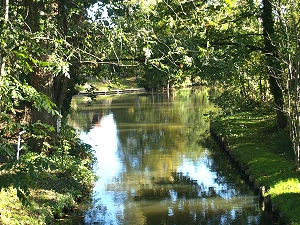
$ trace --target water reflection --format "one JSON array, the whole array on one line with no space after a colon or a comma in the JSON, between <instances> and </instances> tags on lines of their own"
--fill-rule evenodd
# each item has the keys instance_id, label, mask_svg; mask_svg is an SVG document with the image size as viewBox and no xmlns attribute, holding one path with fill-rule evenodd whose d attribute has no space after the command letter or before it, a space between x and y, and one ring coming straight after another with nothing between
<instances>
[{"instance_id":1,"label":"water reflection","mask_svg":"<svg viewBox=\"0 0 300 225\"><path fill-rule=\"evenodd\" d=\"M235 171L221 153L212 146L202 146L203 138L207 136L208 124L203 114L213 110L213 106L207 99L208 91L204 90L190 90L180 91L170 97L162 94L150 95L139 95L113 96L103 99L99 98L97 103L91 108L85 108L83 99L76 99L72 102L74 107L81 110L79 115L71 120L73 125L82 130L81 139L94 147L98 161L96 172L99 177L94 189L95 193L92 207L85 213L85 224L92 224L219 224L265 224L257 200Z\"/></svg>"}]
</instances>

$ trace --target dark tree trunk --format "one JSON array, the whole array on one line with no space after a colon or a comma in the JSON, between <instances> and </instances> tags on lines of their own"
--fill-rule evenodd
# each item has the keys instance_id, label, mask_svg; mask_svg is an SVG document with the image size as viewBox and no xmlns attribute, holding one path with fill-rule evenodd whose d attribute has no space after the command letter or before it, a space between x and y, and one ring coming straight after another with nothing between
<instances>
[{"instance_id":1,"label":"dark tree trunk","mask_svg":"<svg viewBox=\"0 0 300 225\"><path fill-rule=\"evenodd\" d=\"M280 64L278 60L278 56L277 47L273 44L274 28L274 23L272 9L272 5L271 0L263 0L263 12L262 16L263 22L263 28L264 42L266 54L267 63L269 76L269 81L271 93L272 93L274 98L275 108L277 116L277 121L278 127L282 129L286 128L287 124L287 117L284 112L284 101L283 94L282 90L280 86L281 81L280 78Z\"/></svg>"},{"instance_id":2,"label":"dark tree trunk","mask_svg":"<svg viewBox=\"0 0 300 225\"><path fill-rule=\"evenodd\" d=\"M51 71L47 72L42 67L36 66L38 67L34 67L34 71L31 75L31 86L35 88L39 92L44 94L49 97L52 102L56 104L58 110L61 110L62 106L65 96L66 87L67 87L68 78L63 75L54 76ZM47 6L48 14L51 9L50 15L55 23L60 27L56 27L63 34L67 32L67 15L65 10L64 1L63 0L55 2L51 5L52 9ZM28 14L27 21L31 29L31 32L36 32L40 31L40 23L39 12L40 10L45 11L45 3L28 0L27 3ZM39 111L35 108L32 108L32 117L31 122L34 123L38 121L45 124L51 125L57 127L56 118L51 114L44 110ZM45 62L49 61L49 55L36 55L35 57L39 60ZM48 44L47 40L40 40L40 48L48 49Z\"/></svg>"},{"instance_id":3,"label":"dark tree trunk","mask_svg":"<svg viewBox=\"0 0 300 225\"><path fill-rule=\"evenodd\" d=\"M55 97L54 102L55 102L58 109L58 110L62 110L64 101L66 97L66 91L68 83L69 78L68 78L63 75L61 76L56 76L54 79L54 83L55 87L54 89Z\"/></svg>"},{"instance_id":4,"label":"dark tree trunk","mask_svg":"<svg viewBox=\"0 0 300 225\"><path fill-rule=\"evenodd\" d=\"M68 82L69 78L64 75L59 75L54 77L54 87L55 85L54 92L55 96L54 97L54 101L56 104L59 111L61 111L63 107L63 103L66 97L66 91L68 84ZM57 29L63 34L67 36L68 30L68 23L67 18L66 5L65 0L59 0L61 1L57 1L58 14L57 15L58 20L58 25Z\"/></svg>"},{"instance_id":5,"label":"dark tree trunk","mask_svg":"<svg viewBox=\"0 0 300 225\"><path fill-rule=\"evenodd\" d=\"M42 69L44 68L36 67L31 75L31 86L33 87L39 92L49 97L49 98L53 103L54 101L54 95L53 76L51 72L46 72ZM55 118L53 117L55 116L43 109L39 111L39 110L34 107L32 107L32 112L31 122L34 123L38 122L38 121L42 123L54 126L55 124ZM44 61L48 61L48 56L43 56L40 60Z\"/></svg>"},{"instance_id":6,"label":"dark tree trunk","mask_svg":"<svg viewBox=\"0 0 300 225\"><path fill-rule=\"evenodd\" d=\"M37 65L32 65L33 71L30 75L30 85L38 91L38 92L48 96L51 101L55 103L57 96L55 95L54 78L53 74L50 69L48 72L44 67ZM33 33L37 32L41 32L40 10L45 12L50 9L48 4L46 11L46 5L43 1L27 0L23 2L26 4L27 14L26 21L28 26L28 31ZM31 124L38 122L56 127L56 119L57 119L54 115L43 109L39 110L32 106L31 113ZM49 48L49 42L45 39L41 39L38 43L32 42L32 50L39 49L33 55L38 61L45 62L50 62L50 54L47 53ZM31 138L29 141L29 145L33 151L39 152L42 147L43 139L39 139ZM51 135L49 132L48 136L55 137L56 133L52 131ZM34 130L31 132L40 132ZM55 5L51 5L51 7Z\"/></svg>"},{"instance_id":7,"label":"dark tree trunk","mask_svg":"<svg viewBox=\"0 0 300 225\"><path fill-rule=\"evenodd\" d=\"M52 102L54 99L53 76L51 72L44 70L44 68L37 65L32 65L34 71L30 75L30 85L36 89L39 92L49 97ZM44 8L43 2L37 2L33 0L28 0L23 2L26 4L27 12L28 13L26 18L28 26L29 32L40 32L40 11L45 9ZM53 125L55 124L54 116L43 109L39 111L36 107L32 107L31 112L31 122L33 123L40 122L44 124ZM49 61L49 56L41 53L37 53L33 55L37 60L46 62ZM48 44L46 39L39 42L39 49L47 49ZM33 43L32 49L36 48L35 44Z\"/></svg>"}]
</instances>

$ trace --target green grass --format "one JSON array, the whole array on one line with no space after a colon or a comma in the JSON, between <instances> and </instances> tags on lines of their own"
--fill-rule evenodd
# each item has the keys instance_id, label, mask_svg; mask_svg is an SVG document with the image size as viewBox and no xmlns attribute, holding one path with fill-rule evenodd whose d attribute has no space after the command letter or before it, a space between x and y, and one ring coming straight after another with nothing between
<instances>
[{"instance_id":1,"label":"green grass","mask_svg":"<svg viewBox=\"0 0 300 225\"><path fill-rule=\"evenodd\" d=\"M56 221L60 221L59 224L64 224L64 221L68 221L74 210L78 207L77 202L76 195L81 194L80 187L78 187L72 179L66 178L55 179L51 178L40 178L35 182L37 183L30 188L30 195L28 199L31 205L27 206L23 206L17 195L16 190L12 187L5 190L3 188L0 192L0 224L15 225L25 225L56 224ZM73 223L65 223L69 225Z\"/></svg>"},{"instance_id":2,"label":"green grass","mask_svg":"<svg viewBox=\"0 0 300 225\"><path fill-rule=\"evenodd\" d=\"M17 197L15 189L11 188L5 191L3 189L0 193L0 224L18 225L23 224L30 225L45 224L51 221L52 207L45 207L39 204L31 199L31 205L27 207L23 206ZM47 198L49 199L52 197L53 193L47 193ZM37 193L33 191L32 194L34 197Z\"/></svg>"},{"instance_id":3,"label":"green grass","mask_svg":"<svg viewBox=\"0 0 300 225\"><path fill-rule=\"evenodd\" d=\"M274 123L275 117L270 115L253 113L240 113L242 114L232 116L222 117L212 123L211 127L218 135L223 137L228 141L231 151L239 158L240 162L244 164L249 168L250 174L260 186L265 186L269 189L266 194L271 196L271 201L278 204L278 208L280 213L285 215L286 222L296 224L300 224L300 180L300 173L294 170L294 163L292 147L289 137L288 131L278 131Z\"/></svg>"},{"instance_id":4,"label":"green grass","mask_svg":"<svg viewBox=\"0 0 300 225\"><path fill-rule=\"evenodd\" d=\"M2 165L0 172L0 224L6 225L23 224L56 224L59 219L61 225L63 222L70 219L73 215L69 217L77 207L79 202L83 202L91 197L92 190L96 177L92 170L95 159L92 147L80 141L76 132L71 128L62 126L60 136L62 144L53 145L51 154L46 154L48 149L42 149L40 153L28 151L20 156L20 164L16 167L14 161L9 162ZM26 199L23 197L22 193L26 194ZM26 206L22 205L23 202Z\"/></svg>"}]
</instances>

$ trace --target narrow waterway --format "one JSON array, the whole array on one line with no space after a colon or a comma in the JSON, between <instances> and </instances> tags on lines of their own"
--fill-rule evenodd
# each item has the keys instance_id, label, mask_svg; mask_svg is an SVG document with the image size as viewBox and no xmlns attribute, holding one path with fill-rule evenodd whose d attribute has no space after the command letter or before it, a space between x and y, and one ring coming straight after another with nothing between
<instances>
[{"instance_id":1,"label":"narrow waterway","mask_svg":"<svg viewBox=\"0 0 300 225\"><path fill-rule=\"evenodd\" d=\"M162 93L153 94L149 93L112 96L99 96L96 102L87 107L87 97L77 97L73 99L72 105L76 112L70 119L70 124L80 131L80 137L84 142L93 146L98 163L95 167L95 172L99 178L94 188L93 200L89 208L83 212L84 224L135 224L139 225L178 224L229 225L236 224L271 224L270 217L260 209L258 199L244 182L238 173L218 148L213 143L208 136L209 123L204 115L215 110L213 105L209 100L212 91L206 88L181 90L169 95Z\"/></svg>"}]
</instances>

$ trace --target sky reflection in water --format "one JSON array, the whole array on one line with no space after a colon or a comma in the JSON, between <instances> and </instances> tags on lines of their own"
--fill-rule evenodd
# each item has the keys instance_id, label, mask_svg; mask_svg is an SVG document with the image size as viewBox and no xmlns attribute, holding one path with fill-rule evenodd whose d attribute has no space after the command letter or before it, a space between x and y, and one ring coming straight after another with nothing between
<instances>
[{"instance_id":1,"label":"sky reflection in water","mask_svg":"<svg viewBox=\"0 0 300 225\"><path fill-rule=\"evenodd\" d=\"M215 225L240 224L259 225L264 223L257 199L249 189L242 181L234 169L230 168L223 155L219 152L195 143L196 139L186 141L193 129L191 124L180 123L175 119L176 123L168 119L169 123L155 125L155 121L136 122L128 120L126 113L130 113L138 111L127 106L123 110L119 104L120 109L98 114L99 120L86 132L82 132L80 138L85 142L94 147L97 160L95 171L99 178L94 188L93 205L85 214L85 224L135 224L139 225L150 224L208 224ZM173 143L174 137L178 137L177 143ZM157 140L157 136L162 137L163 141ZM168 102L167 109L173 108ZM147 141L152 144L143 143Z\"/></svg>"}]
</instances>

